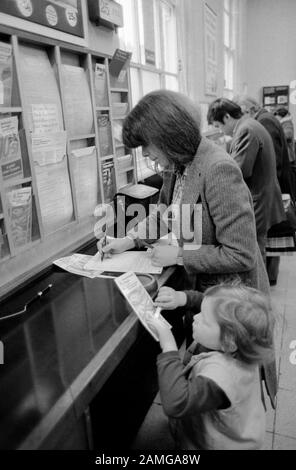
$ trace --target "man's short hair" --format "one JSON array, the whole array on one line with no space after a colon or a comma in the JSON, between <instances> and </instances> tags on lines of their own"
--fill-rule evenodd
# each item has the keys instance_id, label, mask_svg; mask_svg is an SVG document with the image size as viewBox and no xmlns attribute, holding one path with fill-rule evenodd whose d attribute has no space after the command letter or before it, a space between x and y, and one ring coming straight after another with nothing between
<instances>
[{"instance_id":1,"label":"man's short hair","mask_svg":"<svg viewBox=\"0 0 296 470\"><path fill-rule=\"evenodd\" d=\"M233 118L236 119L240 119L243 115L242 111L240 106L232 101L225 98L219 98L210 104L207 116L208 122L210 125L215 121L221 122L223 125L223 119L227 113Z\"/></svg>"}]
</instances>

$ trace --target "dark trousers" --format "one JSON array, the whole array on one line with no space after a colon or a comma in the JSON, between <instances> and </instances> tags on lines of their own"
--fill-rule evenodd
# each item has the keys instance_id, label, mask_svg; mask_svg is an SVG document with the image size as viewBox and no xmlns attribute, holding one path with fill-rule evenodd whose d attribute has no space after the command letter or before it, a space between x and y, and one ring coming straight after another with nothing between
<instances>
[{"instance_id":1,"label":"dark trousers","mask_svg":"<svg viewBox=\"0 0 296 470\"><path fill-rule=\"evenodd\" d=\"M280 260L280 256L276 257L269 257L269 255L266 259L266 265L268 277L270 282L276 282L278 277Z\"/></svg>"}]
</instances>

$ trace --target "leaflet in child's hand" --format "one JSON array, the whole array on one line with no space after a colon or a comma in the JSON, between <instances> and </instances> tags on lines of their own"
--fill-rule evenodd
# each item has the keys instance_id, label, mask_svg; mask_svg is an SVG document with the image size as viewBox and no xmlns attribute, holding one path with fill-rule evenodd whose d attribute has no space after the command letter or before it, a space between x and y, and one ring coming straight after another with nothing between
<instances>
[{"instance_id":1,"label":"leaflet in child's hand","mask_svg":"<svg viewBox=\"0 0 296 470\"><path fill-rule=\"evenodd\" d=\"M166 324L170 329L171 326L164 318L159 312L159 307L155 307L152 299L142 284L137 277L133 272L128 272L115 279L115 282L126 299L131 306L141 322L145 328L146 328L156 341L159 341L157 336L151 328L147 322L148 319L155 316Z\"/></svg>"}]
</instances>

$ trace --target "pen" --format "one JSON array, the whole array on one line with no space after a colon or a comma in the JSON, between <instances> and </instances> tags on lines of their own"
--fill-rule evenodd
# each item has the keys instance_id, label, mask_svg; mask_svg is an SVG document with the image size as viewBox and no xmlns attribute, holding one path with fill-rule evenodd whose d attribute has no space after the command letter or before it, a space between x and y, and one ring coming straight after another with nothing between
<instances>
[{"instance_id":1,"label":"pen","mask_svg":"<svg viewBox=\"0 0 296 470\"><path fill-rule=\"evenodd\" d=\"M104 234L102 240L101 249L102 247L101 254L101 263L104 259L105 252L104 254L103 250L103 247L105 247L107 243L107 236L106 231L107 233L107 227L105 223L102 228L102 230Z\"/></svg>"},{"instance_id":2,"label":"pen","mask_svg":"<svg viewBox=\"0 0 296 470\"><path fill-rule=\"evenodd\" d=\"M37 292L37 294L25 304L24 308L20 311L0 317L0 321L6 319L17 316L21 314L26 312L28 307L35 301L38 299L40 299L42 297L52 288L53 284L49 284L46 288L41 291Z\"/></svg>"}]
</instances>

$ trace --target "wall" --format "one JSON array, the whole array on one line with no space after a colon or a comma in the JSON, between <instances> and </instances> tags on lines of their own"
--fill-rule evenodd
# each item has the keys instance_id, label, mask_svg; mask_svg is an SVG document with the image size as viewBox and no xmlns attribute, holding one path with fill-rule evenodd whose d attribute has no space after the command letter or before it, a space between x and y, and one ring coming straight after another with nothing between
<instances>
[{"instance_id":1,"label":"wall","mask_svg":"<svg viewBox=\"0 0 296 470\"><path fill-rule=\"evenodd\" d=\"M204 0L179 0L177 13L182 23L180 30L184 35L184 40L182 44L182 67L186 74L186 81L184 78L183 91L187 92L190 97L196 101L209 103L216 97L205 95L205 82L204 77L205 69L204 46ZM212 8L217 15L217 23L218 27L217 36L218 76L218 89L217 96L221 96L223 91L223 11L223 2L219 0L207 0L208 5Z\"/></svg>"},{"instance_id":2,"label":"wall","mask_svg":"<svg viewBox=\"0 0 296 470\"><path fill-rule=\"evenodd\" d=\"M119 41L118 34L112 30L106 28L102 26L96 26L95 23L88 20L88 45L90 49L112 56L116 48L119 47Z\"/></svg>"},{"instance_id":3,"label":"wall","mask_svg":"<svg viewBox=\"0 0 296 470\"><path fill-rule=\"evenodd\" d=\"M295 0L248 0L247 5L247 22L248 26L247 45L247 73L248 93L258 99L262 102L262 86L277 85L288 85L292 80L296 80L296 26L295 22L296 14L296 4ZM296 124L296 106L290 103L290 111Z\"/></svg>"}]
</instances>

